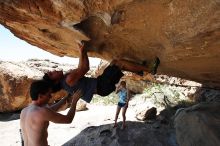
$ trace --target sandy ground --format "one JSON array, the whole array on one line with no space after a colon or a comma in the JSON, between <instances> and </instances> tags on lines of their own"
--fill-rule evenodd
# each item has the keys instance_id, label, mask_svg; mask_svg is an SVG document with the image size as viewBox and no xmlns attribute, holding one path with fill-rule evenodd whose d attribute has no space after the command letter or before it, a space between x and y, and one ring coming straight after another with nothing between
<instances>
[{"instance_id":1,"label":"sandy ground","mask_svg":"<svg viewBox=\"0 0 220 146\"><path fill-rule=\"evenodd\" d=\"M77 112L73 121L71 124L58 124L50 123L50 125L48 129L48 141L49 145L54 146L59 146L63 144L71 139L87 127L92 126L99 126L105 124L114 123L114 117L116 109L116 106L109 106L93 105L89 105L87 106L89 110L85 111ZM6 121L10 118L9 117L5 115L0 115L1 116L0 125L0 145L3 146L19 146L21 145L21 141L19 131L20 126L19 124L20 120L12 120ZM127 120L130 121L136 121L135 117L135 113L133 109L132 108L128 108L127 115ZM123 120L122 119L120 114L118 121L119 121ZM64 111L60 113L66 114L68 110ZM17 115L13 115L14 117L19 116Z\"/></svg>"}]
</instances>

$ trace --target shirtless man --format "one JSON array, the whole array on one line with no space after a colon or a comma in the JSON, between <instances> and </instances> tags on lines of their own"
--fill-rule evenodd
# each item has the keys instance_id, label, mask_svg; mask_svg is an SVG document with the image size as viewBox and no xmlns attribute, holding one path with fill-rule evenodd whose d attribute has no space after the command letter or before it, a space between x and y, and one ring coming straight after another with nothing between
<instances>
[{"instance_id":1,"label":"shirtless man","mask_svg":"<svg viewBox=\"0 0 220 146\"><path fill-rule=\"evenodd\" d=\"M72 96L72 103L70 109L67 114L68 115L63 115L59 113L56 112L59 108L61 106L65 103L68 97L65 97L57 103L51 106L48 106L47 104L51 97L51 87L49 83L45 81L41 80L32 83L30 89L30 95L32 99L32 103L27 107L22 110L20 117L20 123L22 135L24 141L24 145L27 146L48 146L48 144L47 140L48 134L47 130L49 125L49 121L56 123L71 123L73 119L75 114L76 106L77 102L81 96L81 91L77 90Z\"/></svg>"}]
</instances>

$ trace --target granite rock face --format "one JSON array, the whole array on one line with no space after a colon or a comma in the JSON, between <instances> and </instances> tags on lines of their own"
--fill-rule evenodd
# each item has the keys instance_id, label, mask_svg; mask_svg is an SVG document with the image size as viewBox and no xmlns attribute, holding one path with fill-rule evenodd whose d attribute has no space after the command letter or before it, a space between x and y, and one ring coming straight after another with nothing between
<instances>
[{"instance_id":1,"label":"granite rock face","mask_svg":"<svg viewBox=\"0 0 220 146\"><path fill-rule=\"evenodd\" d=\"M127 124L127 128L123 130L119 127L115 128L112 128L114 124L110 124L98 126L92 126L85 129L80 133L76 136L64 144L62 145L67 146L74 146L72 145L79 146L83 145L94 146L101 146L105 145L110 146L136 146L134 145L141 146L162 146L166 145L173 146L178 146L176 142L175 134L174 133L174 129L171 129L169 126L165 125L159 125L162 126L158 129L159 128L154 128L153 124L149 124L141 122L134 122L128 121Z\"/></svg>"},{"instance_id":2,"label":"granite rock face","mask_svg":"<svg viewBox=\"0 0 220 146\"><path fill-rule=\"evenodd\" d=\"M180 146L192 146L190 145L197 146L215 146L220 144L220 127L219 123L220 119L220 102L204 102L199 104L198 104L186 109L180 110L176 113L175 122L174 120L176 131L177 141Z\"/></svg>"},{"instance_id":3,"label":"granite rock face","mask_svg":"<svg viewBox=\"0 0 220 146\"><path fill-rule=\"evenodd\" d=\"M59 56L67 56L78 57L78 44L83 40L90 40L88 44L89 51L89 55L105 59L109 61L120 58L140 63L144 61L149 62L158 55L161 61L158 73L174 76L200 82L206 85L220 88L220 40L220 0L201 0L197 1L187 0L159 0L155 1L151 0L140 1L128 0L89 0L83 1L77 0L73 1L69 0L64 1L54 0L49 0L45 1L41 0L22 0L18 1L8 0L0 0L0 23L9 29L18 37L49 52Z\"/></svg>"}]
</instances>

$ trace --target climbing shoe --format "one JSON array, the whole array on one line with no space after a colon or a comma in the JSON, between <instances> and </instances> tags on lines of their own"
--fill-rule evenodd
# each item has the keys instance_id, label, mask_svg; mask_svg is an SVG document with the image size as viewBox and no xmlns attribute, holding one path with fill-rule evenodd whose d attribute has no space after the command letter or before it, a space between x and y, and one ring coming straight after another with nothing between
<instances>
[{"instance_id":1,"label":"climbing shoe","mask_svg":"<svg viewBox=\"0 0 220 146\"><path fill-rule=\"evenodd\" d=\"M151 74L154 75L157 73L157 70L160 63L160 61L158 57L157 56L153 64L152 63L152 67Z\"/></svg>"}]
</instances>

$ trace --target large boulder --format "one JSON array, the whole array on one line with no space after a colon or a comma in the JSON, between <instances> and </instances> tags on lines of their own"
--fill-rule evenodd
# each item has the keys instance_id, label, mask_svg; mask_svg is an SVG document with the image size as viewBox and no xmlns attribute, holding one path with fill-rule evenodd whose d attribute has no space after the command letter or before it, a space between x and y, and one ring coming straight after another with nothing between
<instances>
[{"instance_id":1,"label":"large boulder","mask_svg":"<svg viewBox=\"0 0 220 146\"><path fill-rule=\"evenodd\" d=\"M151 107L153 108L148 109L137 114L136 117L137 119L142 121L149 120L155 120L157 115L157 109L155 107Z\"/></svg>"},{"instance_id":2,"label":"large boulder","mask_svg":"<svg viewBox=\"0 0 220 146\"><path fill-rule=\"evenodd\" d=\"M123 130L122 131L120 127L114 129L112 124L103 125L99 126L95 126L89 127L80 132L77 136L74 137L63 145L66 146L98 146L104 146L102 145L111 146L164 146L178 146L176 142L175 134L174 133L174 129L170 129L170 127L165 125L161 125L161 128L154 128L152 124L148 124L141 122L133 122L129 121L125 124L127 124L127 128Z\"/></svg>"},{"instance_id":3,"label":"large boulder","mask_svg":"<svg viewBox=\"0 0 220 146\"><path fill-rule=\"evenodd\" d=\"M220 145L220 102L206 102L195 105L189 108L180 110L176 113L175 124L176 131L177 141L180 146L215 146Z\"/></svg>"},{"instance_id":4,"label":"large boulder","mask_svg":"<svg viewBox=\"0 0 220 146\"><path fill-rule=\"evenodd\" d=\"M0 84L1 88L0 97L0 112L2 112L18 110L26 106L31 101L29 95L29 87L34 78L36 79L37 78L43 75L39 70L35 69L31 69L24 64L18 63L17 64L12 62L1 62L0 69Z\"/></svg>"},{"instance_id":5,"label":"large boulder","mask_svg":"<svg viewBox=\"0 0 220 146\"><path fill-rule=\"evenodd\" d=\"M31 83L35 80L42 79L42 77L44 73L45 72L57 69L57 70L61 70L61 69L65 72L72 68L76 68L76 66L72 65L64 64L60 64L46 60L30 60L26 62L5 62L1 61L0 64L0 112L10 112L18 110L20 110L28 105L31 101L31 99L29 93L29 88ZM50 102L52 103L57 100L59 100L63 97L67 95L67 93L63 90L53 94L53 97ZM84 102L79 102L78 106L77 110L82 110L86 108ZM69 106L65 105L64 109Z\"/></svg>"}]
</instances>

